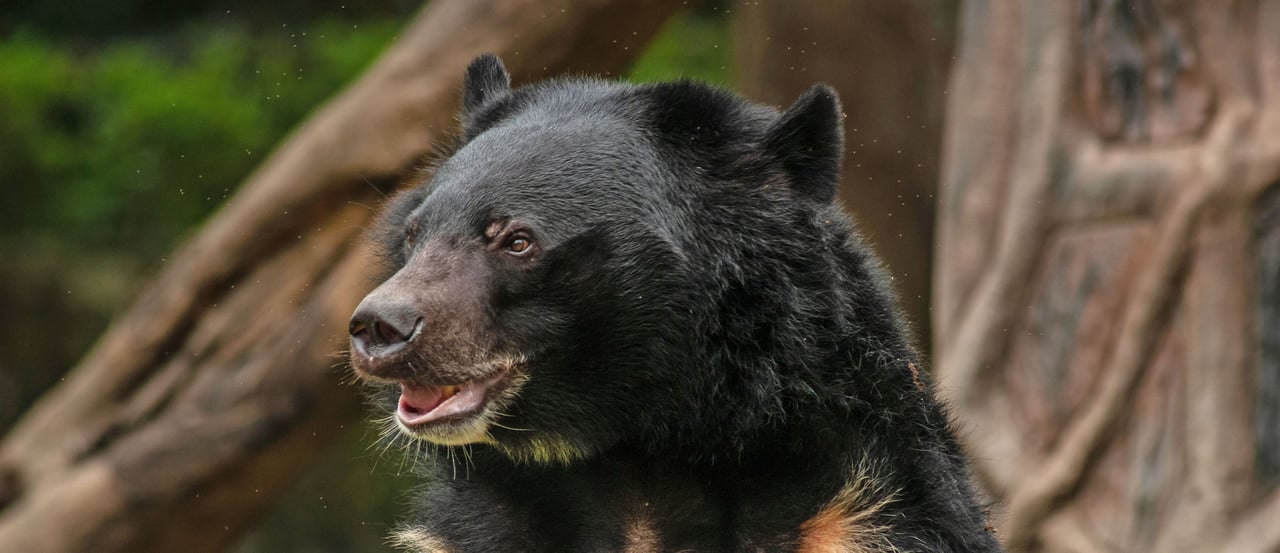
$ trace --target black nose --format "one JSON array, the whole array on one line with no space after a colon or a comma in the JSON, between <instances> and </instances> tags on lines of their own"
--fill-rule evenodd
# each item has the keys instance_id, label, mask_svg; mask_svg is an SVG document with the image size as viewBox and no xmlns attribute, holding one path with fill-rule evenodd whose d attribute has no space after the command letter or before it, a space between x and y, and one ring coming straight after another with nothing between
<instances>
[{"instance_id":1,"label":"black nose","mask_svg":"<svg viewBox=\"0 0 1280 553\"><path fill-rule=\"evenodd\" d=\"M404 347L420 329L423 319L419 311L407 303L370 296L364 299L354 312L349 324L349 331L353 347L362 355L379 354L390 354Z\"/></svg>"}]
</instances>

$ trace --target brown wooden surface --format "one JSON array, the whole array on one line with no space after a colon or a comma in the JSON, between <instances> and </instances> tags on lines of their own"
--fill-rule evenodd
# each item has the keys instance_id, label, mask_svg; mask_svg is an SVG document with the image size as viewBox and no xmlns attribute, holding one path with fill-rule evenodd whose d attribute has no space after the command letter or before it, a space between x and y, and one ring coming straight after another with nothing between
<instances>
[{"instance_id":1,"label":"brown wooden surface","mask_svg":"<svg viewBox=\"0 0 1280 553\"><path fill-rule=\"evenodd\" d=\"M358 420L357 390L340 386L347 317L370 284L370 260L358 237L385 191L392 189L438 139L452 131L463 67L477 53L498 52L519 81L566 72L614 74L629 64L665 18L685 3L679 0L434 0L404 31L397 41L359 81L312 116L248 179L229 203L174 255L132 308L117 320L86 358L11 429L0 444L0 552L218 551L234 541L246 526L346 424Z\"/></svg>"},{"instance_id":2,"label":"brown wooden surface","mask_svg":"<svg viewBox=\"0 0 1280 553\"><path fill-rule=\"evenodd\" d=\"M963 3L957 63L949 91L935 274L935 350L940 380L964 426L980 479L997 502L998 525L1011 551L1138 552L1209 551L1280 552L1280 490L1276 489L1280 443L1280 332L1276 290L1280 287L1280 192L1280 2L1146 1L997 2L973 0Z\"/></svg>"},{"instance_id":3,"label":"brown wooden surface","mask_svg":"<svg viewBox=\"0 0 1280 553\"><path fill-rule=\"evenodd\" d=\"M742 1L733 4L734 67L737 83L749 97L783 107L816 82L827 82L839 91L845 118L845 153L839 199L855 217L859 227L885 261L895 289L924 349L930 347L929 321L934 205L941 145L945 85L954 39L953 5L950 1L908 0L885 2L858 0Z\"/></svg>"}]
</instances>

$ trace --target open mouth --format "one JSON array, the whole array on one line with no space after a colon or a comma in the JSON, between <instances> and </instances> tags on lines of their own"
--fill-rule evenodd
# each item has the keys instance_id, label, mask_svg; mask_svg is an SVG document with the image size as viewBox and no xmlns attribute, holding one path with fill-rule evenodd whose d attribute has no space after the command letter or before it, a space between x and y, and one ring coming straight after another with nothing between
<instances>
[{"instance_id":1,"label":"open mouth","mask_svg":"<svg viewBox=\"0 0 1280 553\"><path fill-rule=\"evenodd\" d=\"M490 425L503 417L502 410L516 397L528 378L523 369L527 359L522 355L502 355L474 365L435 371L420 371L402 359L363 359L353 356L353 368L359 377L380 385L399 384L400 392L392 420L401 432L411 437L440 445L452 446L491 441ZM431 376L456 379L445 383L425 383L420 379Z\"/></svg>"},{"instance_id":2,"label":"open mouth","mask_svg":"<svg viewBox=\"0 0 1280 553\"><path fill-rule=\"evenodd\" d=\"M442 385L437 386L401 383L401 398L395 414L405 426L419 426L441 420L473 415L484 407L489 388L498 378L478 381L472 380L467 383Z\"/></svg>"},{"instance_id":3,"label":"open mouth","mask_svg":"<svg viewBox=\"0 0 1280 553\"><path fill-rule=\"evenodd\" d=\"M401 392L396 413L398 421L407 429L417 433L430 430L432 427L467 421L482 414L505 380L506 372L500 372L493 376L457 384L432 386L401 381Z\"/></svg>"}]
</instances>

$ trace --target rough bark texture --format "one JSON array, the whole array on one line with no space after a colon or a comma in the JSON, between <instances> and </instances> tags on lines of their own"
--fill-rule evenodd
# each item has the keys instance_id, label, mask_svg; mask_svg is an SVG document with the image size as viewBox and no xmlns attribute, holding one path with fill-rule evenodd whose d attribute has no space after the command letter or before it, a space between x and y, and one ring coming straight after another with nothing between
<instances>
[{"instance_id":1,"label":"rough bark texture","mask_svg":"<svg viewBox=\"0 0 1280 553\"><path fill-rule=\"evenodd\" d=\"M1280 552L1280 407L1280 302L1280 191L1280 3L1251 1L1079 0L1068 2L998 2L971 0L963 4L957 62L950 87L939 211L934 309L936 368L968 433L980 480L1000 505L1000 530L1011 551Z\"/></svg>"},{"instance_id":2,"label":"rough bark texture","mask_svg":"<svg viewBox=\"0 0 1280 553\"><path fill-rule=\"evenodd\" d=\"M346 321L354 305L371 284L368 256L357 238L383 194L395 186L443 134L451 132L463 67L478 52L498 52L519 80L566 72L609 73L619 71L637 54L667 16L684 4L679 0L433 0L365 76L303 124L252 176L200 233L170 259L165 269L65 380L33 407L0 443L0 551L45 552L96 551L218 551L228 544L357 413L354 389L341 387Z\"/></svg>"},{"instance_id":3,"label":"rough bark texture","mask_svg":"<svg viewBox=\"0 0 1280 553\"><path fill-rule=\"evenodd\" d=\"M954 36L953 6L949 1L927 0L872 2L861 0L739 1L733 5L734 67L738 83L747 95L764 102L784 107L817 81L837 87L843 104L846 143L840 199L855 216L859 226L887 264L895 288L923 346L929 345L929 316L935 193L941 147L944 92Z\"/></svg>"}]
</instances>

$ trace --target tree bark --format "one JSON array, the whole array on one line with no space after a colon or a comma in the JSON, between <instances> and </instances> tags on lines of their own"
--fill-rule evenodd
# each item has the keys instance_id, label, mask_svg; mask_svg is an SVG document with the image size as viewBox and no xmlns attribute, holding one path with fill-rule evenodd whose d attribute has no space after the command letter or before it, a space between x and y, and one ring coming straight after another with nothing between
<instances>
[{"instance_id":1,"label":"tree bark","mask_svg":"<svg viewBox=\"0 0 1280 553\"><path fill-rule=\"evenodd\" d=\"M685 3L678 0L436 0L420 13L383 57L357 82L299 127L186 246L176 253L156 279L62 383L40 400L0 442L0 551L45 552L96 551L218 551L230 543L346 424L358 419L357 390L338 384L345 370L346 320L357 301L371 285L370 257L358 239L382 195L396 186L441 137L451 132L464 67L477 53L493 52L503 56L517 81L567 72L613 74L626 66L670 14Z\"/></svg>"},{"instance_id":2,"label":"tree bark","mask_svg":"<svg viewBox=\"0 0 1280 553\"><path fill-rule=\"evenodd\" d=\"M965 1L946 121L935 275L935 348L939 377L967 431L981 483L999 503L1002 536L1011 551L1280 551L1280 292L1280 3L1201 0L1078 0L1071 2L998 2Z\"/></svg>"},{"instance_id":3,"label":"tree bark","mask_svg":"<svg viewBox=\"0 0 1280 553\"><path fill-rule=\"evenodd\" d=\"M804 90L820 81L838 89L845 117L845 153L839 198L857 221L860 229L885 261L895 289L923 348L929 347L934 198L941 149L944 94L953 41L954 14L949 2L933 0L874 2L856 0L736 1L732 13L736 80L746 94L761 101L780 106L789 105Z\"/></svg>"}]
</instances>

